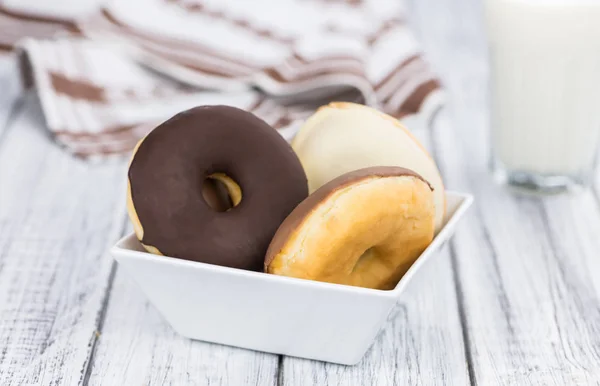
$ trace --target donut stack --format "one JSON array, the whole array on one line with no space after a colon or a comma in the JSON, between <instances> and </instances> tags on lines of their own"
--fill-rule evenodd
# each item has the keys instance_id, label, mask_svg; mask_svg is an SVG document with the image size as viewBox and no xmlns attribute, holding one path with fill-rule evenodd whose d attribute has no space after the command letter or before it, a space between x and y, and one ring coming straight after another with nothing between
<instances>
[{"instance_id":1,"label":"donut stack","mask_svg":"<svg viewBox=\"0 0 600 386\"><path fill-rule=\"evenodd\" d=\"M180 113L157 127L138 143L131 160L128 175L127 207L137 237L146 250L151 253L200 262L318 281L380 289L392 289L432 240L436 231L441 227L445 212L445 196L443 183L435 163L423 147L397 120L374 109L361 105L337 102L320 108L301 128L291 146L270 126L250 113L228 106L202 106Z\"/></svg>"}]
</instances>

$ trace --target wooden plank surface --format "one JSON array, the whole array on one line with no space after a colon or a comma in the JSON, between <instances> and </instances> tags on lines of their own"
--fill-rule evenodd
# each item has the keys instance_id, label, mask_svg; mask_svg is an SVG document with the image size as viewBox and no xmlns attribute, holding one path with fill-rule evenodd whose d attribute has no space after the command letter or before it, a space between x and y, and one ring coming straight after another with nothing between
<instances>
[{"instance_id":1,"label":"wooden plank surface","mask_svg":"<svg viewBox=\"0 0 600 386\"><path fill-rule=\"evenodd\" d=\"M96 332L113 261L105 253L107 246L119 236L124 225L123 193L124 162L92 166L70 156L50 141L44 127L39 108L32 93L7 128L0 146L0 377L2 385L47 384L75 385L82 382L96 337Z\"/></svg>"},{"instance_id":2,"label":"wooden plank surface","mask_svg":"<svg viewBox=\"0 0 600 386\"><path fill-rule=\"evenodd\" d=\"M388 325L360 365L348 367L265 354L184 339L176 335L130 280L118 272L112 283L113 263L104 251L122 233L125 222L123 192L125 165L123 161L92 165L70 157L48 139L34 96L18 100L19 90L15 75L3 75L14 70L14 65L0 59L0 177L0 385L42 384L118 384L305 385L316 384L355 385L362 384L593 385L600 381L600 201L596 193L542 199L516 196L495 185L488 174L485 41L482 34L479 2L475 0L409 0L412 21L434 65L448 87L449 107L436 118L431 143L449 188L475 193L476 206L460 225L454 241L417 274Z\"/></svg>"},{"instance_id":3,"label":"wooden plank surface","mask_svg":"<svg viewBox=\"0 0 600 386\"><path fill-rule=\"evenodd\" d=\"M517 196L494 184L487 170L488 128L486 104L486 65L479 2L472 0L420 0L411 3L426 48L435 53L434 59L447 84L452 105L436 122L434 133L436 153L449 187L473 192L477 200L474 209L457 233L452 244L461 306L465 321L469 363L473 383L481 385L518 384L551 385L596 385L600 379L600 293L598 283L600 278L599 253L600 215L597 202L591 193L543 199Z\"/></svg>"}]
</instances>

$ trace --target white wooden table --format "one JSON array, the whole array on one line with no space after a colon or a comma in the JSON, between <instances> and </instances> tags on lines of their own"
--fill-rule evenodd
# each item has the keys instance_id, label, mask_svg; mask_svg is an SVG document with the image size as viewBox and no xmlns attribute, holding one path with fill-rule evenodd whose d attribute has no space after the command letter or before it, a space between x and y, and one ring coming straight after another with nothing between
<instances>
[{"instance_id":1,"label":"white wooden table","mask_svg":"<svg viewBox=\"0 0 600 386\"><path fill-rule=\"evenodd\" d=\"M92 165L67 155L49 139L34 95L24 95L17 86L13 61L6 59L1 62L0 89L0 384L189 385L452 385L591 385L600 383L600 183L595 190L575 196L540 199L514 196L493 183L487 171L487 132L485 43L482 34L479 2L475 0L410 0L411 21L448 90L449 107L437 115L429 132L421 133L438 161L449 188L474 193L477 201L450 244L423 269L410 285L409 294L399 305L397 315L380 335L360 365L349 367L272 355L184 339L176 335L128 277L124 276L105 250L129 228L124 207L125 160Z\"/></svg>"}]
</instances>

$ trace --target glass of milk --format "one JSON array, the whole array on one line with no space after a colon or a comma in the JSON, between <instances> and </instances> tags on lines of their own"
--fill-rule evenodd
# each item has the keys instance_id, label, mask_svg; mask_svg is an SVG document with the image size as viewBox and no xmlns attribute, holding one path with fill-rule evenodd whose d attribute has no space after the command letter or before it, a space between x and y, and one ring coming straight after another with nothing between
<instances>
[{"instance_id":1,"label":"glass of milk","mask_svg":"<svg viewBox=\"0 0 600 386\"><path fill-rule=\"evenodd\" d=\"M492 168L496 176L511 185L543 193L561 192L592 184L595 160L600 137L600 0L485 0L485 12L490 51L491 126Z\"/></svg>"}]
</instances>

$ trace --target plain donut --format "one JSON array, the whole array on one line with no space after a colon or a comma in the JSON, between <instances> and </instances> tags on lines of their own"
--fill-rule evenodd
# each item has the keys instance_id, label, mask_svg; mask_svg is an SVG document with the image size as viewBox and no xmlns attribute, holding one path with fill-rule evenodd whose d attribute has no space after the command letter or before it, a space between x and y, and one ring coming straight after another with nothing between
<instances>
[{"instance_id":1,"label":"plain donut","mask_svg":"<svg viewBox=\"0 0 600 386\"><path fill-rule=\"evenodd\" d=\"M345 174L324 185L306 199L288 216L275 235L266 256L265 269L268 273L320 281L381 289L392 289L416 259L431 242L434 234L434 222L435 212L433 192L429 184L414 172L400 167L374 167L359 170Z\"/></svg>"}]
</instances>

